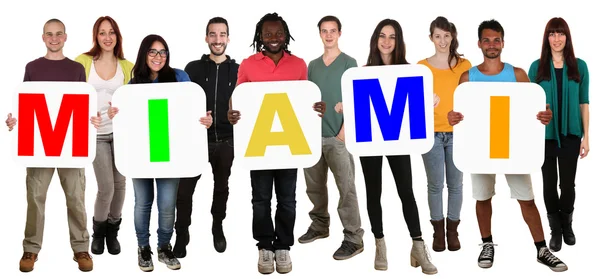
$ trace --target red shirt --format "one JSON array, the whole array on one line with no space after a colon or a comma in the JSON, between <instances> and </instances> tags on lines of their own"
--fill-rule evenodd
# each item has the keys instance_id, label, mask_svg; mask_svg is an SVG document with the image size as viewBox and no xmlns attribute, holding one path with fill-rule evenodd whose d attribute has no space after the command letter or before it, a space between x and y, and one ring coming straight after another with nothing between
<instances>
[{"instance_id":1,"label":"red shirt","mask_svg":"<svg viewBox=\"0 0 600 279\"><path fill-rule=\"evenodd\" d=\"M238 72L237 85L246 82L275 81L298 80L308 80L308 71L307 66L304 60L294 55L288 53L284 51L282 57L276 66L272 59L260 52L250 56L242 61L239 67Z\"/></svg>"}]
</instances>

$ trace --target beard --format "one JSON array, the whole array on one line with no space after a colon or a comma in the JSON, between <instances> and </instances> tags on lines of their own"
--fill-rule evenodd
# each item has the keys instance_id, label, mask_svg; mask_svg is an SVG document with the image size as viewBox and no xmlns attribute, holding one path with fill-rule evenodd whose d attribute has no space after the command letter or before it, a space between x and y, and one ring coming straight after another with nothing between
<instances>
[{"instance_id":1,"label":"beard","mask_svg":"<svg viewBox=\"0 0 600 279\"><path fill-rule=\"evenodd\" d=\"M225 45L224 43L223 46L220 52L218 52L214 51L212 46L210 47L209 47L211 54L212 54L216 56L220 56L224 54L227 47L226 43Z\"/></svg>"},{"instance_id":2,"label":"beard","mask_svg":"<svg viewBox=\"0 0 600 279\"><path fill-rule=\"evenodd\" d=\"M484 53L485 58L494 59L499 57L501 53L499 50L495 50L495 52L497 53L493 54L488 53L488 50L484 51Z\"/></svg>"},{"instance_id":3,"label":"beard","mask_svg":"<svg viewBox=\"0 0 600 279\"><path fill-rule=\"evenodd\" d=\"M273 49L269 46L268 45L263 43L263 44L265 51L270 52L268 53L275 54L280 53L283 49L283 44L278 47L277 49Z\"/></svg>"}]
</instances>

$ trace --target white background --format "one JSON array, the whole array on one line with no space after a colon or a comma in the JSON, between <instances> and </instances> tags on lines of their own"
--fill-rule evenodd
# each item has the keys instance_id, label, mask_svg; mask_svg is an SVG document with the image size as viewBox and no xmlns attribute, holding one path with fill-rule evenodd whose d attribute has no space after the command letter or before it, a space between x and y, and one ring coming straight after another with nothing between
<instances>
[{"instance_id":1,"label":"white background","mask_svg":"<svg viewBox=\"0 0 600 279\"><path fill-rule=\"evenodd\" d=\"M322 45L316 24L321 17L330 14L338 15L343 25L340 45L343 51L356 58L359 65L365 65L369 50L369 38L378 22L386 17L396 18L404 28L408 62L414 63L433 54L435 49L428 37L429 23L439 15L446 16L457 25L461 51L475 66L483 61L477 45L477 28L480 21L495 18L502 23L506 32L503 60L528 70L530 63L539 57L544 28L551 16L563 16L570 25L574 39L576 55L587 61L592 80L590 89L592 108L598 88L594 80L598 71L595 29L589 22L592 15L591 2L565 1L508 1L485 3L478 1L419 1L415 2L381 1L350 4L345 1L288 1L284 2L216 1L199 4L195 1L111 1L91 2L57 1L13 2L3 8L5 16L1 17L4 41L0 111L4 117L11 109L13 89L22 81L25 64L47 52L41 38L44 21L53 17L61 18L67 26L66 55L73 58L92 47L92 25L99 16L110 15L117 20L123 33L126 58L134 61L142 38L151 33L163 34L171 49L172 66L181 68L209 51L204 41L206 23L212 16L223 16L230 21L231 39L227 52L239 61L252 54L251 46L256 22L265 14L276 11L286 19L296 41L291 42L290 49L308 62L322 54ZM155 272L142 274L137 265L137 246L133 222L133 190L129 178L120 236L123 252L117 256L106 254L94 257L94 271L84 275L78 270L70 248L64 195L55 176L48 194L44 245L34 271L25 275L18 271L26 213L25 169L13 163L10 154L10 135L6 130L0 133L1 158L4 191L0 198L0 210L3 214L1 235L3 251L0 256L1 278L46 278L53 276L96 278L139 276L146 278L163 278L168 275L183 278L211 277L266 278L257 272L258 253L251 232L251 193L249 173L234 163L225 229L228 240L228 250L222 255L214 251L210 227L211 223L212 175L208 174L201 179L194 196L194 211L188 256L181 260L182 270L171 271L157 261L154 247ZM595 128L600 120L591 109L591 153L578 167L574 228L577 238L577 246L565 247L556 254L568 264L570 270L558 275L536 262L535 248L516 201L510 199L506 181L498 179L497 196L494 200L493 230L496 246L496 259L493 268L485 271L477 266L480 238L468 174L464 180L464 200L459 231L463 247L460 251L436 253L432 251L432 258L439 271L436 278L454 278L466 275L479 278L533 277L562 278L580 278L588 274L595 264L596 219L597 215L596 199L600 194L594 174L598 142ZM338 262L331 257L343 240L342 229L335 209L339 195L330 174L331 237L306 245L295 243L291 252L294 269L286 278L331 278L339 276L343 278L426 278L420 271L409 266L410 237L401 213L401 206L387 163L383 167L384 183L382 199L384 224L388 252L389 270L384 272L373 270L375 250L366 208L365 185L357 157L356 185L365 237L365 252L349 260ZM429 222L425 171L420 156L413 156L413 183L425 240L430 248L433 231ZM295 239L304 233L310 223L308 212L312 207L305 193L304 177L299 171L297 194L297 216ZM94 201L97 188L92 166L86 168L87 180L86 202L90 235ZM548 241L550 237L542 196L541 171L533 174L534 190ZM151 226L151 244L156 245L157 214L153 211Z\"/></svg>"},{"instance_id":2,"label":"white background","mask_svg":"<svg viewBox=\"0 0 600 279\"><path fill-rule=\"evenodd\" d=\"M206 115L206 96L201 86L191 82L172 82L174 83L131 84L121 87L115 92L112 104L119 109L119 113L114 117L113 126L115 161L118 170L127 177L134 178L152 178L193 177L209 170L206 128L199 122L200 118ZM150 156L148 100L168 98L168 125L170 157L168 162L150 162Z\"/></svg>"},{"instance_id":3,"label":"white background","mask_svg":"<svg viewBox=\"0 0 600 279\"><path fill-rule=\"evenodd\" d=\"M427 66L416 64L414 65L400 65L365 67L359 67L347 70L342 78L342 94L346 117L344 118L347 147L350 152L358 156L403 155L411 154L420 155L431 150L434 142L433 87L433 75ZM386 106L383 110L383 115L390 115L396 92L396 88L401 86L398 82L398 77L422 77L423 82L425 123L426 138L420 139L411 139L410 118L410 108L415 101L411 100L409 92L398 92L398 94L407 94L403 104L399 99L394 106L394 112L404 107L398 140L384 140L380 123L374 107L372 97L369 98L369 102L371 133L371 141L356 143L356 130L354 96L355 97L354 80L369 79L378 79Z\"/></svg>"},{"instance_id":4,"label":"white background","mask_svg":"<svg viewBox=\"0 0 600 279\"><path fill-rule=\"evenodd\" d=\"M318 163L321 155L321 146L322 142L321 131L322 120L312 108L313 104L321 99L321 94L318 86L310 81L297 81L249 82L240 84L232 97L232 108L240 111L240 119L234 127L234 150L237 163L248 170L273 169L284 169L296 167L309 167ZM293 111L304 138L297 141L305 141L310 150L311 154L294 155L289 145L268 145L265 150L264 156L245 156L247 152L260 110L267 94L286 93ZM278 111L276 111L272 122L270 131L274 133L284 131ZM259 138L270 137L259 132L254 137ZM263 117L270 118L270 113L265 112ZM293 131L288 129L288 134L294 136ZM260 145L260 141L255 139L255 145ZM292 118L289 125L293 125ZM270 110L265 107L265 111Z\"/></svg>"},{"instance_id":5,"label":"white background","mask_svg":"<svg viewBox=\"0 0 600 279\"><path fill-rule=\"evenodd\" d=\"M502 173L515 174L536 172L542 167L544 160L545 144L545 126L536 118L537 112L545 110L546 98L542 87L534 83L508 82L468 82L460 85L455 92L454 110L462 113L464 117L460 124L454 125L453 159L457 168L463 172L474 173ZM509 96L509 115L503 114L509 117L509 158L490 158L490 116L491 96Z\"/></svg>"}]
</instances>

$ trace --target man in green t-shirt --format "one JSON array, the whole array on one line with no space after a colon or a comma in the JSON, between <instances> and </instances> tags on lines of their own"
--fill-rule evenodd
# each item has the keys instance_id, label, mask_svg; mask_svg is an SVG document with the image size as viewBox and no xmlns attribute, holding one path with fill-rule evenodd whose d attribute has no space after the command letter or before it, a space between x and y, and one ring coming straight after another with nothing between
<instances>
[{"instance_id":1,"label":"man in green t-shirt","mask_svg":"<svg viewBox=\"0 0 600 279\"><path fill-rule=\"evenodd\" d=\"M358 66L356 60L341 51L338 46L338 40L341 34L341 24L338 18L334 16L325 16L318 23L320 35L324 45L324 54L310 62L308 68L308 79L316 84L320 89L323 101L331 107L326 111L322 120L322 154L318 163L312 167L304 170L307 187L307 194L314 207L309 213L312 223L307 232L297 240L301 243L309 243L320 238L325 238L329 236L330 216L328 212L328 191L327 187L328 167L332 171L341 197L338 204L338 211L344 230L344 240L341 246L333 255L334 259L339 260L348 259L362 252L364 248L363 243L364 231L361 227L361 222L355 186L355 167L353 157L346 148L344 141L343 115L334 109L335 105L342 102L341 87L341 80L343 73L349 68Z\"/></svg>"}]
</instances>

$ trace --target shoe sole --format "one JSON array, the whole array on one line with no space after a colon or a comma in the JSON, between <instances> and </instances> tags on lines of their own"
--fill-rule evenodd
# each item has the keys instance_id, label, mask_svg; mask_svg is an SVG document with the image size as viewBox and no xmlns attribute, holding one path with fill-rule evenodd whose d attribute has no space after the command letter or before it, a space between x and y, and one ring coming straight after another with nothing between
<instances>
[{"instance_id":1,"label":"shoe sole","mask_svg":"<svg viewBox=\"0 0 600 279\"><path fill-rule=\"evenodd\" d=\"M480 268L491 268L493 265L493 263L485 263L479 262L478 265Z\"/></svg>"},{"instance_id":2,"label":"shoe sole","mask_svg":"<svg viewBox=\"0 0 600 279\"><path fill-rule=\"evenodd\" d=\"M280 266L282 265L277 265L276 270L277 272L281 274L285 274L291 272L292 270L292 264L288 264L290 265Z\"/></svg>"},{"instance_id":3,"label":"shoe sole","mask_svg":"<svg viewBox=\"0 0 600 279\"><path fill-rule=\"evenodd\" d=\"M144 271L145 272L150 272L154 270L154 267L153 266L147 267L145 267L139 266L140 270Z\"/></svg>"},{"instance_id":4,"label":"shoe sole","mask_svg":"<svg viewBox=\"0 0 600 279\"><path fill-rule=\"evenodd\" d=\"M411 257L410 265L415 268L422 266L420 264L415 258ZM422 268L422 273L430 275L437 274L438 272L437 270L431 271L427 271Z\"/></svg>"},{"instance_id":5,"label":"shoe sole","mask_svg":"<svg viewBox=\"0 0 600 279\"><path fill-rule=\"evenodd\" d=\"M379 266L376 265L374 266L375 270L385 271L389 269L388 268L387 266Z\"/></svg>"},{"instance_id":6,"label":"shoe sole","mask_svg":"<svg viewBox=\"0 0 600 279\"><path fill-rule=\"evenodd\" d=\"M258 265L258 269L259 273L264 274L272 274L275 270L276 269L272 266L264 266Z\"/></svg>"},{"instance_id":7,"label":"shoe sole","mask_svg":"<svg viewBox=\"0 0 600 279\"><path fill-rule=\"evenodd\" d=\"M165 264L169 269L173 270L177 270L181 268L181 264L173 265L169 265L163 260L159 259L159 262Z\"/></svg>"},{"instance_id":8,"label":"shoe sole","mask_svg":"<svg viewBox=\"0 0 600 279\"><path fill-rule=\"evenodd\" d=\"M327 234L317 236L310 239L303 239L299 238L298 241L299 243L303 244L310 243L316 240L325 238L329 237L329 236L328 232Z\"/></svg>"},{"instance_id":9,"label":"shoe sole","mask_svg":"<svg viewBox=\"0 0 600 279\"><path fill-rule=\"evenodd\" d=\"M336 260L346 260L351 258L363 252L364 251L364 247L362 247L350 255L346 256L335 256L334 254L333 258Z\"/></svg>"},{"instance_id":10,"label":"shoe sole","mask_svg":"<svg viewBox=\"0 0 600 279\"><path fill-rule=\"evenodd\" d=\"M561 272L569 270L567 269L569 268L565 265L564 267L551 267L546 265L539 260L538 259L538 263L539 263L548 267L553 271L556 272Z\"/></svg>"}]
</instances>

